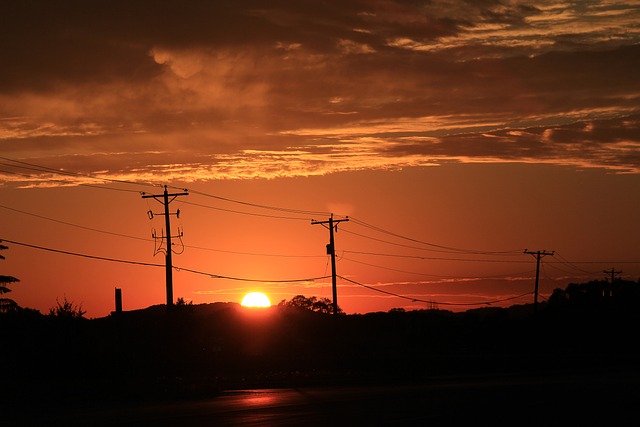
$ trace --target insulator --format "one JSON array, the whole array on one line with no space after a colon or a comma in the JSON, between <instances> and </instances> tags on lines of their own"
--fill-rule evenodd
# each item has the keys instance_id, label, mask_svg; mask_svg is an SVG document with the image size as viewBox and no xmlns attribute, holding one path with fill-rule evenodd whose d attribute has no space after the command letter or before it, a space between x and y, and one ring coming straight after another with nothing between
<instances>
[{"instance_id":1,"label":"insulator","mask_svg":"<svg viewBox=\"0 0 640 427\"><path fill-rule=\"evenodd\" d=\"M180 216L180 209L178 209L176 213L177 218L181 217Z\"/></svg>"},{"instance_id":2,"label":"insulator","mask_svg":"<svg viewBox=\"0 0 640 427\"><path fill-rule=\"evenodd\" d=\"M148 213L148 216L150 220L152 220L154 216L153 212L150 210L146 213Z\"/></svg>"}]
</instances>

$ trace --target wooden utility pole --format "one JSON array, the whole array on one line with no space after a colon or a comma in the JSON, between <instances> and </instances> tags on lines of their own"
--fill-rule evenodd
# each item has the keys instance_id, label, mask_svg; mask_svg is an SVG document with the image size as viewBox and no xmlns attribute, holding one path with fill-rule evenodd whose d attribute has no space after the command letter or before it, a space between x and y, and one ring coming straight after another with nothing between
<instances>
[{"instance_id":1,"label":"wooden utility pole","mask_svg":"<svg viewBox=\"0 0 640 427\"><path fill-rule=\"evenodd\" d=\"M164 207L164 213L157 214L165 216L166 240L167 247L165 257L166 255L166 302L167 306L173 306L173 291L172 268L172 252L170 218L169 204L176 198L179 196L184 196L188 195L188 192L176 193L172 194L168 193L167 187L165 184L163 194L157 195L148 195L144 193L142 194L142 198L152 198L161 203ZM149 210L149 217L153 218L153 213ZM174 214L179 216L179 210Z\"/></svg>"},{"instance_id":2,"label":"wooden utility pole","mask_svg":"<svg viewBox=\"0 0 640 427\"><path fill-rule=\"evenodd\" d=\"M611 294L613 290L613 286L616 274L620 274L623 272L621 271L617 271L613 268L609 269L611 270L603 270L603 273L612 275L611 276L611 278L610 283L607 290L606 291L604 296L607 298L611 297Z\"/></svg>"},{"instance_id":3,"label":"wooden utility pole","mask_svg":"<svg viewBox=\"0 0 640 427\"><path fill-rule=\"evenodd\" d=\"M337 281L335 257L335 251L334 230L337 231L337 223L349 221L348 216L344 219L336 220L333 219L333 214L331 214L328 221L318 221L312 220L312 225L319 224L324 226L329 229L330 233L330 240L327 246L327 254L331 255L332 277L333 308L333 314L338 314L337 289Z\"/></svg>"},{"instance_id":4,"label":"wooden utility pole","mask_svg":"<svg viewBox=\"0 0 640 427\"><path fill-rule=\"evenodd\" d=\"M543 257L549 255L553 256L555 251L547 252L546 250L540 251L533 251L525 250L524 253L532 255L536 257L536 276L535 280L534 301L534 312L537 312L538 297L539 279L540 262Z\"/></svg>"}]
</instances>

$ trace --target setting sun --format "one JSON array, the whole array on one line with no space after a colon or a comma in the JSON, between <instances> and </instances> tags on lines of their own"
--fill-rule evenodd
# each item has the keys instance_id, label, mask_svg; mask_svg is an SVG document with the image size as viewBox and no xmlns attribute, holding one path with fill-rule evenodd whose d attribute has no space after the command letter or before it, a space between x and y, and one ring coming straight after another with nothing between
<instances>
[{"instance_id":1,"label":"setting sun","mask_svg":"<svg viewBox=\"0 0 640 427\"><path fill-rule=\"evenodd\" d=\"M270 307L271 303L268 297L264 293L258 292L251 292L245 295L241 303L242 306L247 307Z\"/></svg>"}]
</instances>

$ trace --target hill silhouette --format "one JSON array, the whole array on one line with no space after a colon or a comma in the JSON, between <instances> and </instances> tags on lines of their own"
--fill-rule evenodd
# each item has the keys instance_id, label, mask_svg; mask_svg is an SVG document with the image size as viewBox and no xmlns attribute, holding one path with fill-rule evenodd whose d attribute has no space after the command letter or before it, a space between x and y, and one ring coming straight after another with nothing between
<instances>
[{"instance_id":1,"label":"hill silhouette","mask_svg":"<svg viewBox=\"0 0 640 427\"><path fill-rule=\"evenodd\" d=\"M284 305L265 309L249 309L234 303L219 303L175 306L171 309L161 305L95 319L45 316L34 310L20 310L0 316L0 323L3 333L3 364L7 368L2 377L0 396L5 402L27 399L163 399L217 394L220 390L254 387L291 387L327 385L418 383L446 376L526 375L571 374L625 370L637 372L639 352L633 342L640 320L637 308L640 283L619 281L614 292L605 295L595 282L571 286L556 293L534 313L530 304L497 309L489 307L458 313L442 310L392 311L362 314L334 315Z\"/></svg>"}]
</instances>

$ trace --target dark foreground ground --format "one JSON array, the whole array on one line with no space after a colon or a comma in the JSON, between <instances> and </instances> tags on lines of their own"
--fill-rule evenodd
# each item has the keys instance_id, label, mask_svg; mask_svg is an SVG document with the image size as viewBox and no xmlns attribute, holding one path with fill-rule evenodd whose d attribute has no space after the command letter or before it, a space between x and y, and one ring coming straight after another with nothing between
<instances>
[{"instance_id":1,"label":"dark foreground ground","mask_svg":"<svg viewBox=\"0 0 640 427\"><path fill-rule=\"evenodd\" d=\"M609 369L600 371L538 376L520 375L499 375L437 378L418 384L399 384L231 390L223 391L214 396L185 399L126 402L122 401L85 401L81 399L52 402L39 401L18 403L3 409L3 426L243 426L420 425L556 425L578 426L586 425L631 426L640 425L640 373Z\"/></svg>"},{"instance_id":2,"label":"dark foreground ground","mask_svg":"<svg viewBox=\"0 0 640 427\"><path fill-rule=\"evenodd\" d=\"M0 318L3 337L0 352L0 426L218 426L453 425L640 426L640 350L637 345L640 316L637 304L551 307L531 315L524 307L470 311L460 314L435 310L336 316L297 310L248 311L236 305L221 303L168 310L161 306L99 319L65 319L26 312Z\"/></svg>"}]
</instances>

